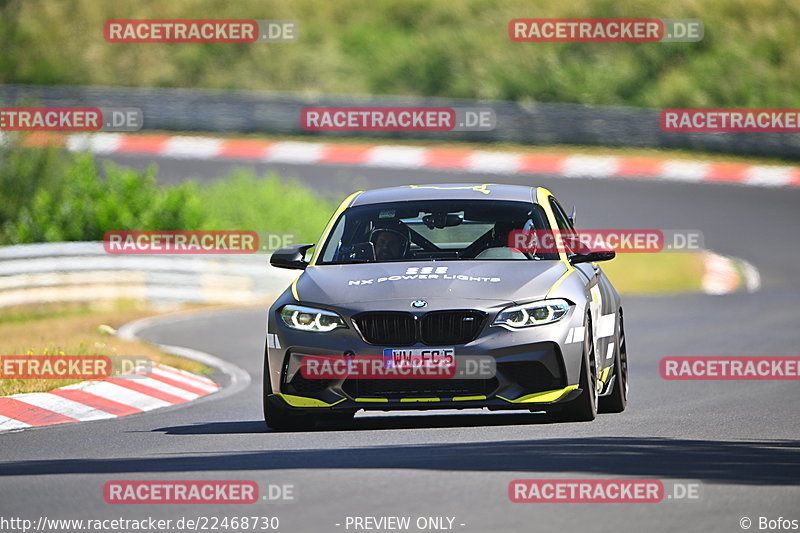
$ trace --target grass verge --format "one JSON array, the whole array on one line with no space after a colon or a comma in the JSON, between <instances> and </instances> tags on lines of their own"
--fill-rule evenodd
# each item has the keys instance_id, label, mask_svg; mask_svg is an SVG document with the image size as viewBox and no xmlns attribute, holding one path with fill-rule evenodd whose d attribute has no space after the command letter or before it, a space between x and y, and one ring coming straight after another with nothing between
<instances>
[{"instance_id":1,"label":"grass verge","mask_svg":"<svg viewBox=\"0 0 800 533\"><path fill-rule=\"evenodd\" d=\"M161 363L201 375L212 373L212 368L194 361L166 353L146 343L122 340L104 331L103 325L110 326L115 329L128 322L153 315L153 311L139 308L131 304L113 305L109 310L99 310L82 304L32 306L4 311L0 318L0 359L5 355L102 355L111 357L132 356L146 358L155 363ZM55 380L49 379L0 379L0 396L31 392L43 392L82 381L78 379Z\"/></svg>"},{"instance_id":2,"label":"grass verge","mask_svg":"<svg viewBox=\"0 0 800 533\"><path fill-rule=\"evenodd\" d=\"M634 253L618 254L615 259L600 264L603 270L614 285L618 292L625 295L630 294L664 294L688 292L696 292L700 290L704 269L702 253L690 253L660 253L654 254Z\"/></svg>"}]
</instances>

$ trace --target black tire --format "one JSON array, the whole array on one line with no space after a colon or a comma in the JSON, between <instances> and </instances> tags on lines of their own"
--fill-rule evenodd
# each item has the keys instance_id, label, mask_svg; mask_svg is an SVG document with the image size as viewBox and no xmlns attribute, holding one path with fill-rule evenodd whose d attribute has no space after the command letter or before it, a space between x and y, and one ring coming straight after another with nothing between
<instances>
[{"instance_id":1,"label":"black tire","mask_svg":"<svg viewBox=\"0 0 800 533\"><path fill-rule=\"evenodd\" d=\"M628 393L628 365L624 329L621 313L619 319L619 328L616 339L617 343L617 347L614 360L614 380L612 392L607 396L601 397L598 406L599 412L604 413L619 413L624 411L627 405Z\"/></svg>"},{"instance_id":2,"label":"black tire","mask_svg":"<svg viewBox=\"0 0 800 533\"><path fill-rule=\"evenodd\" d=\"M591 322L587 319L585 323L585 333L583 355L581 366L579 385L581 393L578 397L565 404L561 412L556 415L559 421L566 422L586 422L594 420L597 414L598 396L596 385L597 378L593 340L591 331Z\"/></svg>"},{"instance_id":3,"label":"black tire","mask_svg":"<svg viewBox=\"0 0 800 533\"><path fill-rule=\"evenodd\" d=\"M315 421L313 417L307 414L299 414L295 412L278 397L274 396L266 397L265 395L264 410L265 422L268 428L278 431L284 431L305 430L313 428Z\"/></svg>"}]
</instances>

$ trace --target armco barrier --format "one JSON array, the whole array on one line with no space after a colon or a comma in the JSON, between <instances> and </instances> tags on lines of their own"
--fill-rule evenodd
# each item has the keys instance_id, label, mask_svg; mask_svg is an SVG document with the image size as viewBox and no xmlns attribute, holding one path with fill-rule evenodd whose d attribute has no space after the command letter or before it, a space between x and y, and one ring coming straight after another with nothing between
<instances>
[{"instance_id":1,"label":"armco barrier","mask_svg":"<svg viewBox=\"0 0 800 533\"><path fill-rule=\"evenodd\" d=\"M213 90L153 88L6 85L0 87L0 105L86 106L95 107L136 107L143 111L145 129L169 131L298 135L452 140L482 142L504 142L535 145L567 144L627 147L684 149L800 159L800 133L669 133L659 130L659 111L652 109L495 101L482 101L459 99L380 96L323 96L311 98L292 94ZM493 131L432 133L428 132L313 133L304 131L300 125L300 111L306 107L349 107L354 106L384 107L388 106L487 107L494 109L498 124Z\"/></svg>"},{"instance_id":2,"label":"armco barrier","mask_svg":"<svg viewBox=\"0 0 800 533\"><path fill-rule=\"evenodd\" d=\"M280 270L269 266L269 258L266 254L244 255L119 255L106 253L101 242L68 242L23 245L0 247L0 307L52 302L89 301L124 299L145 301L156 304L181 302L188 303L243 304L261 302L286 288L299 275L297 271Z\"/></svg>"}]
</instances>

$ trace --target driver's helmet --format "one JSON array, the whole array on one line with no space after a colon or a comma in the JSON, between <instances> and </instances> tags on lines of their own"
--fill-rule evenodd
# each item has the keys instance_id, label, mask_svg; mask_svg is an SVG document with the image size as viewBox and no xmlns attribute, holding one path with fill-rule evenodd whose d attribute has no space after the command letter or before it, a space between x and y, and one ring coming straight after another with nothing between
<instances>
[{"instance_id":1,"label":"driver's helmet","mask_svg":"<svg viewBox=\"0 0 800 533\"><path fill-rule=\"evenodd\" d=\"M509 238L511 231L523 229L523 221L497 221L492 230L490 246L499 247L511 247L510 245Z\"/></svg>"},{"instance_id":2,"label":"driver's helmet","mask_svg":"<svg viewBox=\"0 0 800 533\"><path fill-rule=\"evenodd\" d=\"M385 222L376 226L370 233L369 237L369 241L374 245L381 233L388 232L398 237L401 244L401 250L398 258L405 257L410 247L410 230L406 225L399 221L395 221L391 222Z\"/></svg>"}]
</instances>

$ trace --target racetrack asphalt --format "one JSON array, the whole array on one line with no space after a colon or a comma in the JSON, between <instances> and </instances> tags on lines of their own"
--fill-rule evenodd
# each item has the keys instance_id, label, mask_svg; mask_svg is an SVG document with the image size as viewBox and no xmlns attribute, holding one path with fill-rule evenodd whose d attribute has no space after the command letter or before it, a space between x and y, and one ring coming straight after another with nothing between
<instances>
[{"instance_id":1,"label":"racetrack asphalt","mask_svg":"<svg viewBox=\"0 0 800 533\"><path fill-rule=\"evenodd\" d=\"M260 396L266 309L200 314L189 320L158 322L139 333L146 340L198 349L236 364L251 375L251 383L235 393L210 396L188 405L120 419L50 427L0 435L0 517L115 518L226 516L277 516L283 532L344 531L347 516L452 516L454 530L463 532L576 530L593 531L741 531L740 518L749 517L757 530L759 517L800 519L800 399L796 381L662 381L657 364L664 356L800 356L798 239L800 190L639 180L598 180L500 175L460 175L456 172L416 171L327 166L253 164L257 171L276 170L339 199L352 190L409 183L459 182L540 184L551 189L567 209L576 204L580 228L701 229L707 249L746 259L758 268L763 279L761 291L718 296L624 297L631 386L630 403L624 414L601 415L592 423L555 424L541 414L462 412L359 413L352 429L286 433L271 432L264 428ZM510 503L507 490L513 479L610 477L700 481L703 489L699 500L617 504L548 504ZM295 500L244 505L108 505L103 498L103 483L112 480L169 480L173 479L255 480L264 494L268 484L293 484ZM158 159L159 179L168 184L189 177L212 179L243 163ZM135 156L114 156L115 161L143 169L154 159Z\"/></svg>"}]
</instances>

